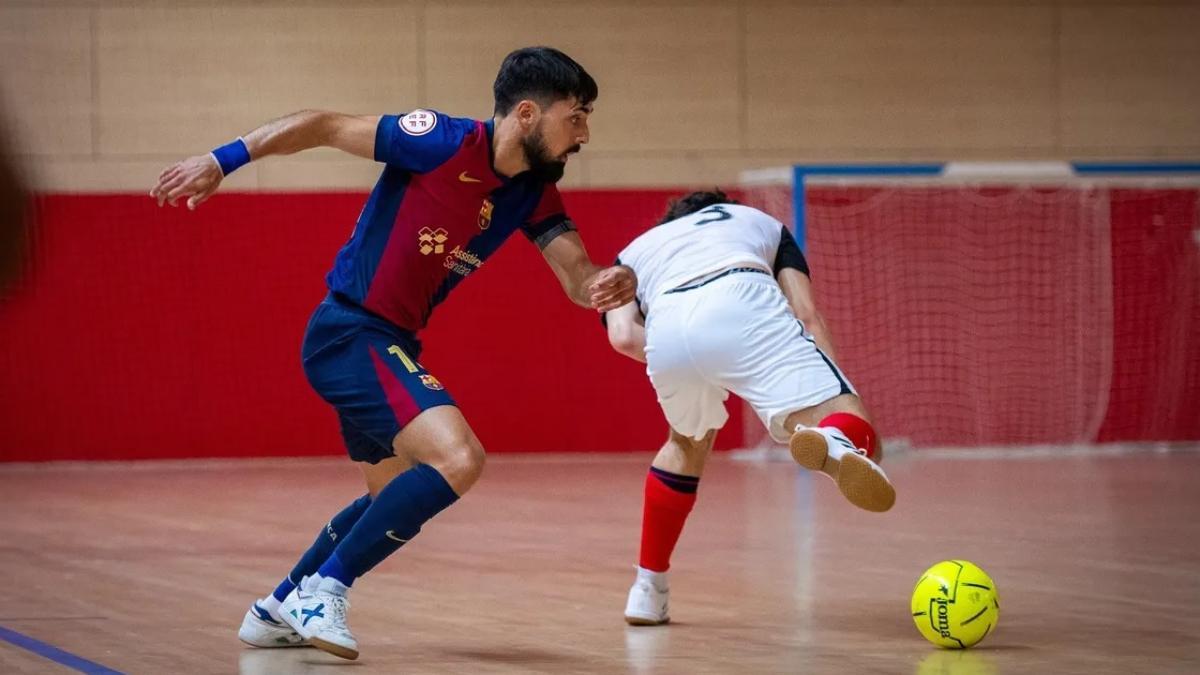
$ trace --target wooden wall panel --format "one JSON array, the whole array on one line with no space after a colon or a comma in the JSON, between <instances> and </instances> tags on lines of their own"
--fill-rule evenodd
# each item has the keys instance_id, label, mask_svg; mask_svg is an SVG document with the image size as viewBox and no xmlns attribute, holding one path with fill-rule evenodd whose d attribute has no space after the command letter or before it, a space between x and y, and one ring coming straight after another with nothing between
<instances>
[{"instance_id":1,"label":"wooden wall panel","mask_svg":"<svg viewBox=\"0 0 1200 675\"><path fill-rule=\"evenodd\" d=\"M304 108L330 108L351 112L379 112L403 107L415 97L417 76L417 26L412 9L302 6L267 6L199 8L158 5L148 7L99 9L98 30L100 150L103 154L183 154L206 150L276 116Z\"/></svg>"},{"instance_id":2,"label":"wooden wall panel","mask_svg":"<svg viewBox=\"0 0 1200 675\"><path fill-rule=\"evenodd\" d=\"M594 187L608 187L636 185L689 186L710 187L715 186L730 187L743 170L772 166L780 166L790 164L795 157L789 154L758 152L736 152L732 153L658 153L629 156L623 153L591 155L583 160L586 185Z\"/></svg>"},{"instance_id":3,"label":"wooden wall panel","mask_svg":"<svg viewBox=\"0 0 1200 675\"><path fill-rule=\"evenodd\" d=\"M119 157L48 158L37 162L29 169L29 182L34 190L53 192L69 191L82 192L131 192L147 194L155 182L156 177L170 162L156 159L128 159ZM259 190L258 173L267 163L245 166L223 182L222 190Z\"/></svg>"},{"instance_id":4,"label":"wooden wall panel","mask_svg":"<svg viewBox=\"0 0 1200 675\"><path fill-rule=\"evenodd\" d=\"M892 5L868 8L828 6L770 6L757 9L748 15L747 46L749 148L830 150L842 148L915 149L950 152L960 148L1052 148L1054 103L1052 8L1040 7L973 7Z\"/></svg>"},{"instance_id":5,"label":"wooden wall panel","mask_svg":"<svg viewBox=\"0 0 1200 675\"><path fill-rule=\"evenodd\" d=\"M41 9L18 7L0 7L0 98L6 107L5 118L11 118L17 134L14 145L22 152L40 157L89 156L93 153L91 30L89 12L64 8Z\"/></svg>"},{"instance_id":6,"label":"wooden wall panel","mask_svg":"<svg viewBox=\"0 0 1200 675\"><path fill-rule=\"evenodd\" d=\"M1200 155L1200 5L1194 3L1182 6L1140 7L1064 7L1062 18L1062 115L1063 145L1072 152L1087 153Z\"/></svg>"},{"instance_id":7,"label":"wooden wall panel","mask_svg":"<svg viewBox=\"0 0 1200 675\"><path fill-rule=\"evenodd\" d=\"M504 54L526 44L552 44L572 54L596 76L601 88L588 149L571 161L564 187L729 182L746 166L808 162L1200 156L1200 7L1195 2L1037 0L796 2L703 0L528 2L512 0L405 0L201 2L58 0L11 0L0 8L0 92L36 185L46 190L143 190L169 162L206 149L279 115L303 108L322 107L357 113L401 112L420 106L476 118L491 112L491 84ZM244 168L229 185L241 189L358 189L370 186L379 168L326 150Z\"/></svg>"},{"instance_id":8,"label":"wooden wall panel","mask_svg":"<svg viewBox=\"0 0 1200 675\"><path fill-rule=\"evenodd\" d=\"M601 91L593 120L594 150L728 149L738 147L739 85L737 6L717 3L652 5L593 3L549 4L516 10L509 5L430 5L426 25L428 99L433 105L477 115L492 111L492 84L502 58L516 46L545 43L561 49L580 62L597 80Z\"/></svg>"}]
</instances>

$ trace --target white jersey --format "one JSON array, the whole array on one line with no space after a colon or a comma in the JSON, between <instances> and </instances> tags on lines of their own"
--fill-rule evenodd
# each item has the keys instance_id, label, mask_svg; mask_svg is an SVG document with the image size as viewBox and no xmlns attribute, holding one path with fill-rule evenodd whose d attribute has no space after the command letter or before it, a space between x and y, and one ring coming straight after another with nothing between
<instances>
[{"instance_id":1,"label":"white jersey","mask_svg":"<svg viewBox=\"0 0 1200 675\"><path fill-rule=\"evenodd\" d=\"M709 430L722 428L727 418L724 402L731 391L751 405L776 441L787 442L793 431L784 427L789 415L841 395L856 393L845 376L817 347L797 318L776 280L771 276L786 235L789 249L796 246L779 221L756 209L742 205L718 204L656 227L637 238L618 255L621 263L630 266L638 275L638 299L645 318L647 371L669 424L678 432L700 440ZM783 253L789 267L805 264L798 250ZM767 273L719 273L730 268L754 268Z\"/></svg>"},{"instance_id":2,"label":"white jersey","mask_svg":"<svg viewBox=\"0 0 1200 675\"><path fill-rule=\"evenodd\" d=\"M739 266L752 266L771 272L779 248L783 226L778 220L759 210L744 205L718 204L655 227L633 240L618 256L619 262L632 268L638 277L638 299L642 312L649 316L656 300L665 292L724 269Z\"/></svg>"}]
</instances>

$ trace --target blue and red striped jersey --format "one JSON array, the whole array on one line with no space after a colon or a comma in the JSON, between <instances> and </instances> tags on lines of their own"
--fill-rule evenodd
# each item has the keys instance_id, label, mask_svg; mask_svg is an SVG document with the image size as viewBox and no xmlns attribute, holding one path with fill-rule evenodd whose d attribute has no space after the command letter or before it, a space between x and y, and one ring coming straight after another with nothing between
<instances>
[{"instance_id":1,"label":"blue and red striped jersey","mask_svg":"<svg viewBox=\"0 0 1200 675\"><path fill-rule=\"evenodd\" d=\"M477 271L491 254L518 228L541 248L558 235L575 228L566 215L557 188L526 172L508 179L495 173L492 160L493 122L451 117L435 111L417 110L402 116L384 115L378 124L374 158L386 165L357 220L355 230L338 255L326 281L332 292L413 333L425 327L433 310L467 276Z\"/></svg>"}]
</instances>

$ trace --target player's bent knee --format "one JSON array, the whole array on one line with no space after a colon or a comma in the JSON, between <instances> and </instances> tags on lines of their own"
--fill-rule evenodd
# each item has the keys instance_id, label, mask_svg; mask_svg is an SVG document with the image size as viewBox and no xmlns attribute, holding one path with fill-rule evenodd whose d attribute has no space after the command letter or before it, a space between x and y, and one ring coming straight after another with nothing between
<instances>
[{"instance_id":1,"label":"player's bent knee","mask_svg":"<svg viewBox=\"0 0 1200 675\"><path fill-rule=\"evenodd\" d=\"M883 459L883 447L882 440L872 424L860 399L854 395L841 395L809 408L791 413L785 420L785 428L792 429L797 425L812 426L831 426L839 429L858 447L866 451L869 458L878 463Z\"/></svg>"},{"instance_id":2,"label":"player's bent knee","mask_svg":"<svg viewBox=\"0 0 1200 675\"><path fill-rule=\"evenodd\" d=\"M458 495L462 495L472 487L482 474L486 461L486 454L483 448L476 443L462 442L447 448L429 463L434 468L438 470Z\"/></svg>"},{"instance_id":3,"label":"player's bent knee","mask_svg":"<svg viewBox=\"0 0 1200 675\"><path fill-rule=\"evenodd\" d=\"M703 438L698 440L689 436L680 433L672 429L667 443L676 447L681 452L690 457L697 457L708 454L711 450L714 443L717 430L709 430Z\"/></svg>"},{"instance_id":4,"label":"player's bent knee","mask_svg":"<svg viewBox=\"0 0 1200 675\"><path fill-rule=\"evenodd\" d=\"M834 413L843 412L855 415L870 422L870 418L865 409L860 398L853 394L843 394L827 400L817 405L800 410L794 411L787 415L784 422L785 428L790 432L798 423L807 426L816 426L823 419Z\"/></svg>"}]
</instances>

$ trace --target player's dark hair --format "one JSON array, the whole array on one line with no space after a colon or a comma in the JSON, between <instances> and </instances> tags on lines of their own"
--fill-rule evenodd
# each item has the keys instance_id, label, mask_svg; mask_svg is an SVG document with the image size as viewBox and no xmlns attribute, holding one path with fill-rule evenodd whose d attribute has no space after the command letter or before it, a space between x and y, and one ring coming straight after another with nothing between
<instances>
[{"instance_id":1,"label":"player's dark hair","mask_svg":"<svg viewBox=\"0 0 1200 675\"><path fill-rule=\"evenodd\" d=\"M539 46L517 49L504 58L494 83L495 115L507 115L521 100L530 99L546 107L561 99L576 98L581 105L589 105L599 96L597 84L584 68L564 53L551 47Z\"/></svg>"},{"instance_id":2,"label":"player's dark hair","mask_svg":"<svg viewBox=\"0 0 1200 675\"><path fill-rule=\"evenodd\" d=\"M729 198L721 189L715 188L710 191L697 191L684 195L669 202L667 211L656 224L656 226L675 220L717 204L739 204L736 200Z\"/></svg>"}]
</instances>

